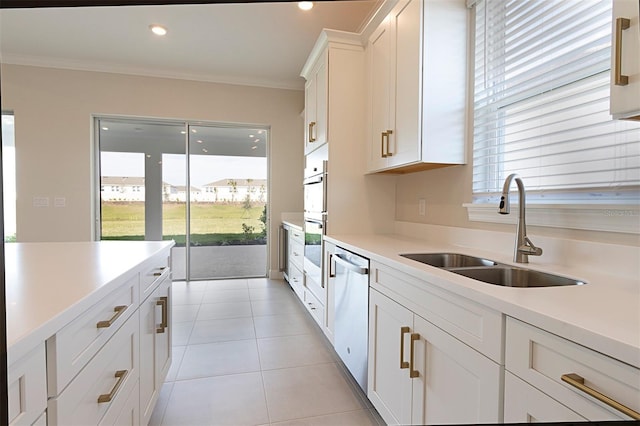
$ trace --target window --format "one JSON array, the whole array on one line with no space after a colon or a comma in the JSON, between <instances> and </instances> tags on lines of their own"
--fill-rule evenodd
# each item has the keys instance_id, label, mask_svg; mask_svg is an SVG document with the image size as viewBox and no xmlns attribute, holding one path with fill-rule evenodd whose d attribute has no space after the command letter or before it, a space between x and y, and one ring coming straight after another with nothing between
<instances>
[{"instance_id":1,"label":"window","mask_svg":"<svg viewBox=\"0 0 640 426\"><path fill-rule=\"evenodd\" d=\"M634 205L640 202L640 123L612 120L609 114L609 91L611 40L611 0L476 0L475 5L475 46L473 192L473 203L497 203L504 180L510 173L518 173L526 185L528 203Z\"/></svg>"},{"instance_id":2,"label":"window","mask_svg":"<svg viewBox=\"0 0 640 426\"><path fill-rule=\"evenodd\" d=\"M3 202L3 211L5 242L15 242L17 225L16 222L16 172L14 115L10 112L2 112L2 160Z\"/></svg>"}]
</instances>

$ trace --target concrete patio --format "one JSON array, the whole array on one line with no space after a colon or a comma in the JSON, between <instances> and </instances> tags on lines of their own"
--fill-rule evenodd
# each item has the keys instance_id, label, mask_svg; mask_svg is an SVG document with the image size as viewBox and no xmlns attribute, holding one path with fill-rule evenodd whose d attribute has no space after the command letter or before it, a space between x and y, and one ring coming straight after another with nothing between
<instances>
[{"instance_id":1,"label":"concrete patio","mask_svg":"<svg viewBox=\"0 0 640 426\"><path fill-rule=\"evenodd\" d=\"M191 280L204 279L262 277L267 276L267 245L229 245L227 246L192 246L190 252ZM173 247L172 252L173 280L185 280L185 247Z\"/></svg>"}]
</instances>

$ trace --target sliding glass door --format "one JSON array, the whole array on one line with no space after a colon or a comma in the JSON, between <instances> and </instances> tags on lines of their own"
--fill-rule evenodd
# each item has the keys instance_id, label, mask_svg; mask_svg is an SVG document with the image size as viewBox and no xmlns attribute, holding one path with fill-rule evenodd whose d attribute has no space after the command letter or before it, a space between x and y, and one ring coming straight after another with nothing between
<instances>
[{"instance_id":1,"label":"sliding glass door","mask_svg":"<svg viewBox=\"0 0 640 426\"><path fill-rule=\"evenodd\" d=\"M177 242L173 250L173 275L176 280L190 280L265 276L267 272L267 143L268 133L266 128L215 125L211 124L102 118L96 120L99 145L100 215L99 239L132 240L151 240L172 239Z\"/></svg>"}]
</instances>

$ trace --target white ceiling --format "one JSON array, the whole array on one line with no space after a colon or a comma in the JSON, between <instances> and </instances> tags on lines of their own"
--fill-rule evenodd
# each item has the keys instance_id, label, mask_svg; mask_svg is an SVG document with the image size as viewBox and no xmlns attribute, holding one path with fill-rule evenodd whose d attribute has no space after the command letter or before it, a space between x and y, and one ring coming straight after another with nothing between
<instances>
[{"instance_id":1,"label":"white ceiling","mask_svg":"<svg viewBox=\"0 0 640 426\"><path fill-rule=\"evenodd\" d=\"M335 0L315 3L315 7L307 12L300 10L295 2L144 6L19 9L4 9L0 11L0 61L7 63L113 72L295 89L302 89L304 84L299 74L322 29L328 28L359 33L379 5L379 0ZM154 36L149 30L149 24L161 24L169 29L165 37Z\"/></svg>"}]
</instances>

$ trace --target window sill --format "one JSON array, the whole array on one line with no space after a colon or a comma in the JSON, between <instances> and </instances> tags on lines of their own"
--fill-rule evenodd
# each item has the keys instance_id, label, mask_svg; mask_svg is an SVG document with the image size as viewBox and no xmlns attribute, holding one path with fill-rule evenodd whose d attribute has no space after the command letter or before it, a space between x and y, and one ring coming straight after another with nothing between
<instances>
[{"instance_id":1,"label":"window sill","mask_svg":"<svg viewBox=\"0 0 640 426\"><path fill-rule=\"evenodd\" d=\"M612 232L631 234L640 234L640 205L572 205L526 204L526 219L527 225L569 229ZM496 204L480 204L466 203L462 205L467 209L469 221L511 224L516 224L518 216L518 204L511 204L511 213L507 215L500 215Z\"/></svg>"}]
</instances>

